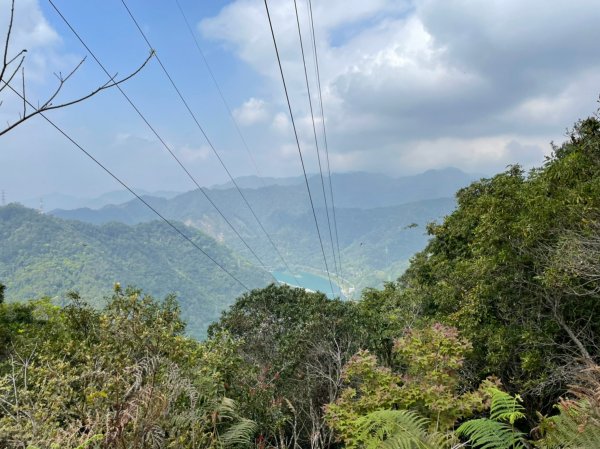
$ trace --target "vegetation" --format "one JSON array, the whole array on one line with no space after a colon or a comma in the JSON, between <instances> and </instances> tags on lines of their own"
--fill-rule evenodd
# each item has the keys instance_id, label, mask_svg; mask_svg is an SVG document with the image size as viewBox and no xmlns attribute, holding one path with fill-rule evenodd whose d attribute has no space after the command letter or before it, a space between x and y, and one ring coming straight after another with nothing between
<instances>
[{"instance_id":1,"label":"vegetation","mask_svg":"<svg viewBox=\"0 0 600 449\"><path fill-rule=\"evenodd\" d=\"M481 180L458 192L458 207L440 224L429 225L431 240L398 281L365 291L359 301L328 300L324 294L272 285L243 294L210 328L204 343L184 336L184 323L173 295L161 301L117 285L105 308L94 309L73 293L58 305L50 300L0 304L0 448L225 447L266 449L483 448L600 448L600 375L599 360L600 286L600 120L591 118L577 123L568 140L539 168L527 173L515 166L490 179ZM118 225L92 229L108 232ZM134 251L123 243L122 252Z\"/></svg>"},{"instance_id":2,"label":"vegetation","mask_svg":"<svg viewBox=\"0 0 600 449\"><path fill-rule=\"evenodd\" d=\"M242 292L242 287L236 284L218 268L167 226L158 222L145 223L133 227L115 223L98 226L55 218L14 204L0 208L0 239L2 246L0 253L0 278L7 286L6 301L36 298L40 293L61 299L69 290L76 290L93 305L102 306L106 297L111 295L111 287L116 281L124 285L144 285L148 292L158 296L176 293L181 304L183 316L188 323L188 332L198 338L205 336L208 324L217 318L222 309L233 302L234 298ZM263 271L251 265L209 237L192 228L178 225L200 246L231 270L247 285L254 287L266 285L271 278Z\"/></svg>"},{"instance_id":3,"label":"vegetation","mask_svg":"<svg viewBox=\"0 0 600 449\"><path fill-rule=\"evenodd\" d=\"M0 420L0 447L108 447L122 448L141 447L223 447L249 441L254 430L254 424L239 417L234 403L224 396L215 359L219 356L215 350L208 356L203 345L181 335L184 326L180 318L177 304L173 296L159 302L132 289L122 291L118 285L108 305L101 311L93 310L76 295L72 295L67 306L60 308L45 300L33 302L27 305L2 305L3 329L9 328L8 344L1 362L0 393L2 398Z\"/></svg>"},{"instance_id":4,"label":"vegetation","mask_svg":"<svg viewBox=\"0 0 600 449\"><path fill-rule=\"evenodd\" d=\"M384 282L393 280L407 267L410 257L427 245L425 225L431 221L440 219L455 207L455 200L438 196L448 196L459 186L465 186L471 178L460 172L459 179L444 180L448 175L441 171L435 181L428 173L409 178L415 184L409 188L408 183L397 183L394 179L373 175L365 179L360 173L333 176L333 181L340 184L336 189L336 212L339 222L346 224L339 229L339 242L343 263L342 276L351 281L357 292L366 287L383 287ZM291 267L323 276L323 261L319 243L315 238L314 219L306 201L306 187L302 184L295 186L271 186L259 189L251 188L242 190ZM196 227L250 260L252 256L231 229L198 192L189 192L170 199L152 198L148 200L168 217ZM285 266L269 243L236 190L230 189L210 189L210 195L221 208L227 217L231 217L236 227L265 263L281 270ZM155 215L136 200L117 206L107 206L98 210L82 209L50 212L60 217L100 224L115 221L132 224L156 220ZM326 224L325 210L317 204L317 216L321 225ZM326 250L329 258L331 250L327 234ZM386 207L372 208L379 203Z\"/></svg>"}]
</instances>

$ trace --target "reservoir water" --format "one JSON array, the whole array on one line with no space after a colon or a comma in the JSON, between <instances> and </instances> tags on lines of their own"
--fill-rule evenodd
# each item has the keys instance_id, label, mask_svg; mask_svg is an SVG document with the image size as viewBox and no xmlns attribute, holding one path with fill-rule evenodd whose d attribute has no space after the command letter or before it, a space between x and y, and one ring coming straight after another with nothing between
<instances>
[{"instance_id":1,"label":"reservoir water","mask_svg":"<svg viewBox=\"0 0 600 449\"><path fill-rule=\"evenodd\" d=\"M272 273L278 282L290 285L294 287L298 287L313 291L318 291L326 294L329 298L333 298L330 285L328 278L305 272L297 272L295 277L286 271L273 271ZM340 293L340 287L332 280L335 296L344 298L344 295Z\"/></svg>"}]
</instances>

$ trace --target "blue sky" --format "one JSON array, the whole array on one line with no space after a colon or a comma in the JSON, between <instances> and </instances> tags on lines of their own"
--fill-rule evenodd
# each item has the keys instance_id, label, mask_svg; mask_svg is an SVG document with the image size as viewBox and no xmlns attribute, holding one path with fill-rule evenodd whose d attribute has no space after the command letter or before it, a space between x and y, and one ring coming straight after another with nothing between
<instances>
[{"instance_id":1,"label":"blue sky","mask_svg":"<svg viewBox=\"0 0 600 449\"><path fill-rule=\"evenodd\" d=\"M600 40L600 7L595 0L566 1L370 0L313 0L332 170L340 172L362 170L398 175L451 166L478 173L493 173L512 163L539 164L550 149L549 141L562 141L566 127L595 111L600 87L600 61L595 44ZM263 175L297 176L301 169L286 108L262 0L202 1L180 0ZM71 108L54 112L49 116L94 155L133 186L149 190L190 190L193 186L116 89ZM257 174L207 73L174 1L131 0L127 2L233 175ZM117 185L39 118L33 119L0 138L0 187L11 201L57 192L86 196L116 189ZM225 181L226 175L155 61L122 87L203 186ZM54 71L66 72L87 54L46 0L18 0L13 49L28 47L26 72L28 97L42 101L55 84ZM55 1L59 8L111 72L130 73L149 52L119 0ZM309 172L317 169L292 0L272 0L270 4ZM63 99L73 98L105 82L106 77L89 55L84 67L63 91ZM13 120L19 106L4 90L0 110L0 123ZM5 33L8 0L0 0L0 32ZM305 0L298 1L304 34L308 32ZM314 93L313 65L309 60L309 72Z\"/></svg>"}]
</instances>

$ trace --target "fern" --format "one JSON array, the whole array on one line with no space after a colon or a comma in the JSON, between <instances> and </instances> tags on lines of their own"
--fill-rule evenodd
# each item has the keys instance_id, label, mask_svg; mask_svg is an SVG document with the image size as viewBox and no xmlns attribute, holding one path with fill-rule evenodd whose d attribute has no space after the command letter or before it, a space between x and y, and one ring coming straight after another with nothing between
<instances>
[{"instance_id":1,"label":"fern","mask_svg":"<svg viewBox=\"0 0 600 449\"><path fill-rule=\"evenodd\" d=\"M480 449L499 449L524 448L523 439L523 434L514 430L510 425L490 419L483 418L466 421L456 431L456 435L466 437L474 446Z\"/></svg>"},{"instance_id":2,"label":"fern","mask_svg":"<svg viewBox=\"0 0 600 449\"><path fill-rule=\"evenodd\" d=\"M600 447L600 367L596 365L591 365L580 372L578 376L578 384L570 387L570 392L575 398L570 400L562 399L556 407L561 411L557 416L543 419L540 425L541 433L546 435L538 446L550 449L584 449Z\"/></svg>"},{"instance_id":3,"label":"fern","mask_svg":"<svg viewBox=\"0 0 600 449\"><path fill-rule=\"evenodd\" d=\"M368 414L356 420L357 429L356 440L360 441L365 449L441 449L449 446L449 440L447 436L439 433L431 433L427 432L428 420L411 411L403 410L380 410Z\"/></svg>"},{"instance_id":4,"label":"fern","mask_svg":"<svg viewBox=\"0 0 600 449\"><path fill-rule=\"evenodd\" d=\"M511 426L519 419L525 418L524 408L520 405L521 397L518 395L513 396L496 388L491 388L488 390L492 395L492 399L490 411L490 419L501 422L508 422Z\"/></svg>"},{"instance_id":5,"label":"fern","mask_svg":"<svg viewBox=\"0 0 600 449\"><path fill-rule=\"evenodd\" d=\"M597 416L595 416L588 401L583 400L579 401L574 401L562 400L557 407L560 409L560 414L550 418L546 418L543 424L546 430L546 435L540 446L545 448L552 449L564 448L573 449L581 449L596 448L600 447L600 423Z\"/></svg>"},{"instance_id":6,"label":"fern","mask_svg":"<svg viewBox=\"0 0 600 449\"><path fill-rule=\"evenodd\" d=\"M492 397L490 412L490 418L473 419L462 424L456 431L457 436L466 437L473 446L480 449L512 449L525 448L525 435L514 428L515 422L525 417L524 409L520 403L522 399L517 395L514 397L509 394L493 387L488 390Z\"/></svg>"},{"instance_id":7,"label":"fern","mask_svg":"<svg viewBox=\"0 0 600 449\"><path fill-rule=\"evenodd\" d=\"M257 427L256 423L252 420L240 418L237 422L230 426L227 431L220 436L220 441L224 447L234 447L248 445L252 442L254 434L256 433Z\"/></svg>"}]
</instances>

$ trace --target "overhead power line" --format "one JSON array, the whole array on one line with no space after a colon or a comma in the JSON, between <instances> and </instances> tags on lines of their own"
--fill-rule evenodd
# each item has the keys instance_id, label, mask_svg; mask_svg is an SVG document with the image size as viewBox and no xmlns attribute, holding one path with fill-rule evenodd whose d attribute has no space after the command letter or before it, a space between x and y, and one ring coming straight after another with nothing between
<instances>
[{"instance_id":1,"label":"overhead power line","mask_svg":"<svg viewBox=\"0 0 600 449\"><path fill-rule=\"evenodd\" d=\"M339 276L339 271L338 271L333 237L326 193L322 167L318 140L317 135L313 108L312 101L312 97L306 64L306 60L298 11L296 0L294 0L294 6L301 52L309 104L312 123L312 127L319 168L322 191L325 207L327 222L329 233L334 264L334 268Z\"/></svg>"},{"instance_id":2,"label":"overhead power line","mask_svg":"<svg viewBox=\"0 0 600 449\"><path fill-rule=\"evenodd\" d=\"M248 155L259 178L264 187L266 187L263 177L254 157L237 121L234 116L232 111L226 99L210 65L199 42L179 1L180 0L174 0L179 10L182 17L199 53L204 64L223 103L230 117L240 139Z\"/></svg>"},{"instance_id":3,"label":"overhead power line","mask_svg":"<svg viewBox=\"0 0 600 449\"><path fill-rule=\"evenodd\" d=\"M286 99L299 155L306 185L313 215L323 258L331 289L333 297L335 295L333 286L321 235L319 228L312 196L309 185L302 153L296 126L291 105L280 56L272 23L267 0L264 0L264 2L272 38L275 50L280 73L284 89Z\"/></svg>"},{"instance_id":4,"label":"overhead power line","mask_svg":"<svg viewBox=\"0 0 600 449\"><path fill-rule=\"evenodd\" d=\"M150 49L155 52L155 56L157 61L188 112L196 125L201 132L209 146L210 147L246 205L261 229L284 262L289 272L299 281L290 269L285 260L274 244L273 241L260 220L236 181L227 167L219 153L203 128L180 90L176 84L157 53L152 46L143 30L125 1L121 1L142 37Z\"/></svg>"},{"instance_id":5,"label":"overhead power line","mask_svg":"<svg viewBox=\"0 0 600 449\"><path fill-rule=\"evenodd\" d=\"M262 260L250 246L224 214L196 179L175 154L166 142L160 135L131 99L119 85L115 85L119 91L152 132L181 168L227 224L250 252L256 259L265 271L269 272L271 276L277 283L277 281L266 267ZM113 78L105 67L75 29L57 7L52 0L48 0L51 5L67 26L73 33L79 41L109 78Z\"/></svg>"},{"instance_id":6,"label":"overhead power line","mask_svg":"<svg viewBox=\"0 0 600 449\"><path fill-rule=\"evenodd\" d=\"M111 171L78 143L62 129L51 120L43 113L38 114L43 118L82 152L95 163L133 195L162 220L187 241L203 254L211 261L247 291L251 291L245 284L205 251L196 243L182 231L153 207L122 180ZM35 106L31 103L9 84L3 81L1 82L31 107L35 109Z\"/></svg>"},{"instance_id":7,"label":"overhead power line","mask_svg":"<svg viewBox=\"0 0 600 449\"><path fill-rule=\"evenodd\" d=\"M338 254L339 274L343 279L341 256L339 242L339 237L334 198L331 173L327 138L325 120L322 96L322 92L320 74L318 59L318 54L314 26L312 7L312 0L307 0L308 4L309 20L311 28L312 42L313 51L315 63L315 68L319 97L322 128L325 147L329 186L332 205L333 218L335 233L336 243Z\"/></svg>"},{"instance_id":8,"label":"overhead power line","mask_svg":"<svg viewBox=\"0 0 600 449\"><path fill-rule=\"evenodd\" d=\"M184 11L180 4L179 0L174 0L177 6L199 53L219 95L224 105L227 110L241 141L247 152L253 164L257 174L264 187L266 187L263 178L245 138L244 137L238 124L214 74L190 24ZM284 264L289 273L294 277L299 285L301 284L297 276L293 273L284 257L263 225L249 205L234 179L230 175L231 180L238 190L246 202L257 223Z\"/></svg>"}]
</instances>

